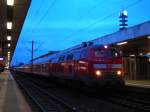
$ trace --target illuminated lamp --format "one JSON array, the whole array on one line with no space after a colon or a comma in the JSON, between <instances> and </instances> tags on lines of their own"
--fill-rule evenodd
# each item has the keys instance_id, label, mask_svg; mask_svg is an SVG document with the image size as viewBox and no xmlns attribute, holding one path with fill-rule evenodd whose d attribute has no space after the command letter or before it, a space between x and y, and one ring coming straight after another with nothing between
<instances>
[{"instance_id":1,"label":"illuminated lamp","mask_svg":"<svg viewBox=\"0 0 150 112\"><path fill-rule=\"evenodd\" d=\"M133 57L136 55L132 54L128 56Z\"/></svg>"},{"instance_id":2,"label":"illuminated lamp","mask_svg":"<svg viewBox=\"0 0 150 112\"><path fill-rule=\"evenodd\" d=\"M4 59L5 58L0 58L0 61L3 61Z\"/></svg>"},{"instance_id":3,"label":"illuminated lamp","mask_svg":"<svg viewBox=\"0 0 150 112\"><path fill-rule=\"evenodd\" d=\"M117 46L127 44L129 42L121 42L116 44L119 45Z\"/></svg>"},{"instance_id":4,"label":"illuminated lamp","mask_svg":"<svg viewBox=\"0 0 150 112\"><path fill-rule=\"evenodd\" d=\"M128 19L128 14L126 10L122 10L119 15L120 21L119 19L120 23L120 30L126 29L128 25L127 22L128 22L127 17Z\"/></svg>"},{"instance_id":5,"label":"illuminated lamp","mask_svg":"<svg viewBox=\"0 0 150 112\"><path fill-rule=\"evenodd\" d=\"M104 48L107 49L109 47L106 45L104 45Z\"/></svg>"},{"instance_id":6,"label":"illuminated lamp","mask_svg":"<svg viewBox=\"0 0 150 112\"><path fill-rule=\"evenodd\" d=\"M12 46L10 45L12 44L8 43L8 47Z\"/></svg>"},{"instance_id":7,"label":"illuminated lamp","mask_svg":"<svg viewBox=\"0 0 150 112\"><path fill-rule=\"evenodd\" d=\"M142 54L144 53L139 53L140 56L144 55Z\"/></svg>"},{"instance_id":8,"label":"illuminated lamp","mask_svg":"<svg viewBox=\"0 0 150 112\"><path fill-rule=\"evenodd\" d=\"M7 36L7 39L8 41L11 40L11 36Z\"/></svg>"},{"instance_id":9,"label":"illuminated lamp","mask_svg":"<svg viewBox=\"0 0 150 112\"><path fill-rule=\"evenodd\" d=\"M7 0L7 5L12 6L14 5L14 0Z\"/></svg>"},{"instance_id":10,"label":"illuminated lamp","mask_svg":"<svg viewBox=\"0 0 150 112\"><path fill-rule=\"evenodd\" d=\"M128 12L125 10L122 11L123 15L128 16Z\"/></svg>"},{"instance_id":11,"label":"illuminated lamp","mask_svg":"<svg viewBox=\"0 0 150 112\"><path fill-rule=\"evenodd\" d=\"M149 55L150 55L150 51L149 53L146 54Z\"/></svg>"},{"instance_id":12,"label":"illuminated lamp","mask_svg":"<svg viewBox=\"0 0 150 112\"><path fill-rule=\"evenodd\" d=\"M117 76L118 74L120 76L122 73L119 69L117 72Z\"/></svg>"},{"instance_id":13,"label":"illuminated lamp","mask_svg":"<svg viewBox=\"0 0 150 112\"><path fill-rule=\"evenodd\" d=\"M12 22L7 22L7 29L12 29Z\"/></svg>"},{"instance_id":14,"label":"illuminated lamp","mask_svg":"<svg viewBox=\"0 0 150 112\"><path fill-rule=\"evenodd\" d=\"M96 72L96 76L101 76L102 74L100 70L96 70L95 74Z\"/></svg>"}]
</instances>

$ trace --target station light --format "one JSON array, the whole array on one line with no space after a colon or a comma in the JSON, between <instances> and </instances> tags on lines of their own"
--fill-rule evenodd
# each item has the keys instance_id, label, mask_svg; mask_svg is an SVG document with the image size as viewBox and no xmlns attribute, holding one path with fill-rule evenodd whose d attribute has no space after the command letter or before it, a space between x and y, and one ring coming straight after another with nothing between
<instances>
[{"instance_id":1,"label":"station light","mask_svg":"<svg viewBox=\"0 0 150 112\"><path fill-rule=\"evenodd\" d=\"M7 22L7 29L12 29L12 22Z\"/></svg>"},{"instance_id":2,"label":"station light","mask_svg":"<svg viewBox=\"0 0 150 112\"><path fill-rule=\"evenodd\" d=\"M8 64L8 68L10 63L9 60L7 66Z\"/></svg>"},{"instance_id":3,"label":"station light","mask_svg":"<svg viewBox=\"0 0 150 112\"><path fill-rule=\"evenodd\" d=\"M122 13L126 16L128 16L128 12L125 10L123 10Z\"/></svg>"},{"instance_id":4,"label":"station light","mask_svg":"<svg viewBox=\"0 0 150 112\"><path fill-rule=\"evenodd\" d=\"M140 56L144 55L142 54L144 53L139 53Z\"/></svg>"},{"instance_id":5,"label":"station light","mask_svg":"<svg viewBox=\"0 0 150 112\"><path fill-rule=\"evenodd\" d=\"M123 45L129 43L125 41L126 42L123 42L117 43L118 46Z\"/></svg>"},{"instance_id":6,"label":"station light","mask_svg":"<svg viewBox=\"0 0 150 112\"><path fill-rule=\"evenodd\" d=\"M0 58L0 61L3 61L4 59L5 58Z\"/></svg>"},{"instance_id":7,"label":"station light","mask_svg":"<svg viewBox=\"0 0 150 112\"><path fill-rule=\"evenodd\" d=\"M132 54L128 56L133 57L136 55Z\"/></svg>"},{"instance_id":8,"label":"station light","mask_svg":"<svg viewBox=\"0 0 150 112\"><path fill-rule=\"evenodd\" d=\"M122 10L119 15L119 20L120 18L119 22L120 20L120 30L126 29L128 26L127 21L128 23L128 19L126 18L128 18L128 14L126 10Z\"/></svg>"},{"instance_id":9,"label":"station light","mask_svg":"<svg viewBox=\"0 0 150 112\"><path fill-rule=\"evenodd\" d=\"M9 50L7 55L10 56L10 52Z\"/></svg>"},{"instance_id":10,"label":"station light","mask_svg":"<svg viewBox=\"0 0 150 112\"><path fill-rule=\"evenodd\" d=\"M150 39L150 36L146 37L149 39Z\"/></svg>"},{"instance_id":11,"label":"station light","mask_svg":"<svg viewBox=\"0 0 150 112\"><path fill-rule=\"evenodd\" d=\"M12 44L8 43L8 47L12 46L10 45Z\"/></svg>"},{"instance_id":12,"label":"station light","mask_svg":"<svg viewBox=\"0 0 150 112\"><path fill-rule=\"evenodd\" d=\"M103 47L107 49L109 47L107 45L103 45L105 46Z\"/></svg>"},{"instance_id":13,"label":"station light","mask_svg":"<svg viewBox=\"0 0 150 112\"><path fill-rule=\"evenodd\" d=\"M12 6L14 5L14 0L7 0L7 5Z\"/></svg>"},{"instance_id":14,"label":"station light","mask_svg":"<svg viewBox=\"0 0 150 112\"><path fill-rule=\"evenodd\" d=\"M7 36L7 40L10 41L11 40L11 36Z\"/></svg>"}]
</instances>

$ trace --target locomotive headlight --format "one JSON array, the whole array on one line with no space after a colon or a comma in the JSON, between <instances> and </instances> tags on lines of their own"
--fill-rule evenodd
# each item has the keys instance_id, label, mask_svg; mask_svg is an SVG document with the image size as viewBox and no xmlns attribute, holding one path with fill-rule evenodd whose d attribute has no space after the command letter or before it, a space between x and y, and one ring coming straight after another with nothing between
<instances>
[{"instance_id":1,"label":"locomotive headlight","mask_svg":"<svg viewBox=\"0 0 150 112\"><path fill-rule=\"evenodd\" d=\"M96 72L95 72L97 76L101 76L102 74L100 70L96 70Z\"/></svg>"},{"instance_id":2,"label":"locomotive headlight","mask_svg":"<svg viewBox=\"0 0 150 112\"><path fill-rule=\"evenodd\" d=\"M120 76L122 73L119 69L117 72L117 76L118 74Z\"/></svg>"}]
</instances>

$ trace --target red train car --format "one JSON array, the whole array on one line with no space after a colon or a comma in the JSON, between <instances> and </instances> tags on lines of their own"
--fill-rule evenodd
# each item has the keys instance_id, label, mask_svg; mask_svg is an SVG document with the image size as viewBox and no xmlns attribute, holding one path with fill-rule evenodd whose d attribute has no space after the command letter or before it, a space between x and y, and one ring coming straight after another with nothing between
<instances>
[{"instance_id":1,"label":"red train car","mask_svg":"<svg viewBox=\"0 0 150 112\"><path fill-rule=\"evenodd\" d=\"M21 71L40 75L51 76L59 78L63 80L79 81L84 83L86 85L113 85L124 86L124 80L122 62L122 58L120 54L116 49L110 48L107 46L99 46L89 45L85 42L82 47L71 49L66 50L53 54L40 57L33 60L33 65L29 64L18 68L17 69Z\"/></svg>"}]
</instances>

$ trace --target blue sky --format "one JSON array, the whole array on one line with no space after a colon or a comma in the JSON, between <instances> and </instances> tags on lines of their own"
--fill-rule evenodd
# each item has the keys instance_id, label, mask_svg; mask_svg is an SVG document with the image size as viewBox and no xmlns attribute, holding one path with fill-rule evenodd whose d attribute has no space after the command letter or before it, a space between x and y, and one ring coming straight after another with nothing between
<instances>
[{"instance_id":1,"label":"blue sky","mask_svg":"<svg viewBox=\"0 0 150 112\"><path fill-rule=\"evenodd\" d=\"M19 38L11 64L15 65L21 62L27 63L31 58L31 43L32 39L35 43L34 46L35 48L34 57L36 57L46 53L50 51L64 50L65 49L81 43L81 42L95 39L107 34L110 34L119 30L119 12L124 9L128 11L128 21L129 27L142 23L146 21L150 20L150 15L149 10L150 0L32 0L31 5L28 12L21 32Z\"/></svg>"}]
</instances>

